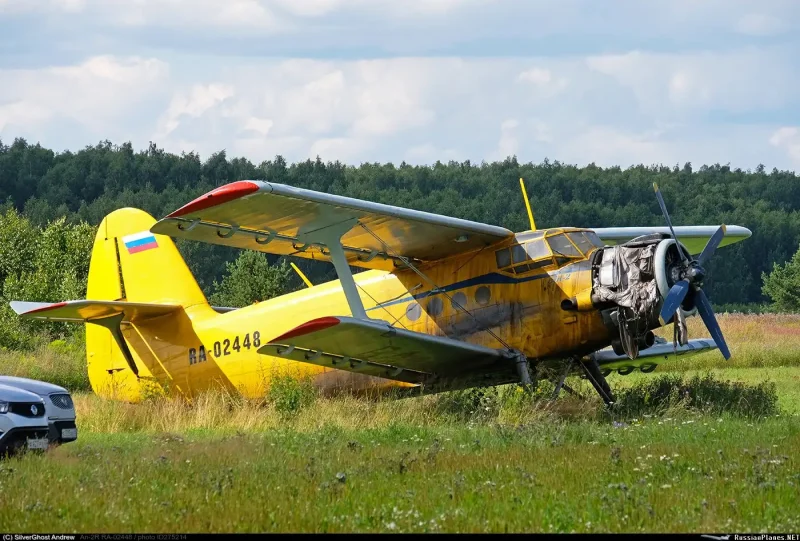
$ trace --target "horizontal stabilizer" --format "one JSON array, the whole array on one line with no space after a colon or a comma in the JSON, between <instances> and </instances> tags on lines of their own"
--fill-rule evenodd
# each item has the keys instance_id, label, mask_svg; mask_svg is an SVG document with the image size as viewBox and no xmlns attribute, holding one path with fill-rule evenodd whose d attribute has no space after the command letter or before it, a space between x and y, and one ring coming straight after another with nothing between
<instances>
[{"instance_id":1,"label":"horizontal stabilizer","mask_svg":"<svg viewBox=\"0 0 800 541\"><path fill-rule=\"evenodd\" d=\"M394 327L385 322L360 320L350 317L322 317L308 322L274 339L259 349L259 353L359 373L410 383L424 383L438 379L460 379L472 375L506 369L514 367L503 351L438 336L428 335Z\"/></svg>"},{"instance_id":2,"label":"horizontal stabilizer","mask_svg":"<svg viewBox=\"0 0 800 541\"><path fill-rule=\"evenodd\" d=\"M23 318L27 318L54 321L60 321L83 322L124 314L122 321L129 322L139 321L169 314L179 309L181 306L173 305L151 304L120 301L84 300L72 300L67 302L49 303L14 301L10 301L11 308Z\"/></svg>"},{"instance_id":3,"label":"horizontal stabilizer","mask_svg":"<svg viewBox=\"0 0 800 541\"><path fill-rule=\"evenodd\" d=\"M694 339L688 341L686 345L679 345L675 347L672 342L657 342L652 346L639 352L637 358L632 360L624 354L617 354L611 349L606 349L595 352L590 356L597 360L599 365L605 369L613 369L644 366L657 364L674 356L687 357L706 351L717 349L716 345L712 339Z\"/></svg>"}]
</instances>

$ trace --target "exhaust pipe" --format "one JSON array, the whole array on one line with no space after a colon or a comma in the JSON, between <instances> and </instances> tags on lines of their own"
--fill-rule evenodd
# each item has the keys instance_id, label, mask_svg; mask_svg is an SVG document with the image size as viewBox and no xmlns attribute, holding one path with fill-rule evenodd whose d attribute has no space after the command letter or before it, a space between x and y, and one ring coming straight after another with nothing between
<instances>
[{"instance_id":1,"label":"exhaust pipe","mask_svg":"<svg viewBox=\"0 0 800 541\"><path fill-rule=\"evenodd\" d=\"M638 349L641 351L649 348L654 345L655 341L655 336L652 330L648 330L644 335L637 340ZM619 339L614 339L611 344L614 351L617 355L625 355L625 352Z\"/></svg>"},{"instance_id":2,"label":"exhaust pipe","mask_svg":"<svg viewBox=\"0 0 800 541\"><path fill-rule=\"evenodd\" d=\"M587 290L582 291L575 296L562 300L561 305L561 309L565 311L590 311L596 308L596 300L592 293L592 288L585 289Z\"/></svg>"}]
</instances>

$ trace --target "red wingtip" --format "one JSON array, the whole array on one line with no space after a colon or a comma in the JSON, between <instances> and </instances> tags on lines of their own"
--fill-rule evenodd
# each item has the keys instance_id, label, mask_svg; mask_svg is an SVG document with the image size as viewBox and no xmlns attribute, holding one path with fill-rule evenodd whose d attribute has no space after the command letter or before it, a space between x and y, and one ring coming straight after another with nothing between
<instances>
[{"instance_id":1,"label":"red wingtip","mask_svg":"<svg viewBox=\"0 0 800 541\"><path fill-rule=\"evenodd\" d=\"M62 307L67 305L67 302L60 302L58 303L50 304L27 312L22 315L26 315L44 311Z\"/></svg>"},{"instance_id":2,"label":"red wingtip","mask_svg":"<svg viewBox=\"0 0 800 541\"><path fill-rule=\"evenodd\" d=\"M278 343L298 336L323 330L341 323L339 319L335 317L322 317L317 319L309 321L305 323L270 341L270 343Z\"/></svg>"},{"instance_id":3,"label":"red wingtip","mask_svg":"<svg viewBox=\"0 0 800 541\"><path fill-rule=\"evenodd\" d=\"M253 182L249 181L237 181L217 188L199 197L173 212L166 217L171 218L177 217L196 212L246 196L259 190L259 186Z\"/></svg>"}]
</instances>

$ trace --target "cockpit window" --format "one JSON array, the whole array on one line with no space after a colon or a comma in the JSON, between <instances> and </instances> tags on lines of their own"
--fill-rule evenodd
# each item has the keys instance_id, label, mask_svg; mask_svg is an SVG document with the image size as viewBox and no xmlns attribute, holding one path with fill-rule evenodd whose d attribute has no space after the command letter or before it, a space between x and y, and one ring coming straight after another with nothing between
<instances>
[{"instance_id":1,"label":"cockpit window","mask_svg":"<svg viewBox=\"0 0 800 541\"><path fill-rule=\"evenodd\" d=\"M563 233L547 237L548 244L556 256L577 257L582 257L582 255Z\"/></svg>"},{"instance_id":2,"label":"cockpit window","mask_svg":"<svg viewBox=\"0 0 800 541\"><path fill-rule=\"evenodd\" d=\"M590 251L596 246L586 236L584 232L578 232L570 232L566 234L570 239L584 255Z\"/></svg>"},{"instance_id":3,"label":"cockpit window","mask_svg":"<svg viewBox=\"0 0 800 541\"><path fill-rule=\"evenodd\" d=\"M524 262L530 259L523 245L516 245L512 247L512 255L513 263L515 264Z\"/></svg>"},{"instance_id":4,"label":"cockpit window","mask_svg":"<svg viewBox=\"0 0 800 541\"><path fill-rule=\"evenodd\" d=\"M542 237L537 239L495 251L497 268L518 274L552 265L553 260L550 250Z\"/></svg>"},{"instance_id":5,"label":"cockpit window","mask_svg":"<svg viewBox=\"0 0 800 541\"><path fill-rule=\"evenodd\" d=\"M600 239L598 235L593 231L583 231L584 235L591 241L593 245L599 248L603 248L605 245Z\"/></svg>"},{"instance_id":6,"label":"cockpit window","mask_svg":"<svg viewBox=\"0 0 800 541\"><path fill-rule=\"evenodd\" d=\"M538 239L533 241L529 242L524 245L526 251L530 259L537 260L546 257L550 257L550 252L545 243L543 239Z\"/></svg>"}]
</instances>

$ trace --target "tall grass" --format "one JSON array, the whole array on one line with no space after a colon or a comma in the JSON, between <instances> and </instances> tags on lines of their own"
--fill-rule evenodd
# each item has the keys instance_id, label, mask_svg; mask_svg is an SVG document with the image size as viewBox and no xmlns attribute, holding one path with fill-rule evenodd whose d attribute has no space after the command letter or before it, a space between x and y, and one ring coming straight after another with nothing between
<instances>
[{"instance_id":1,"label":"tall grass","mask_svg":"<svg viewBox=\"0 0 800 541\"><path fill-rule=\"evenodd\" d=\"M678 358L667 361L658 366L660 371L702 370L712 368L754 368L788 366L800 366L800 314L723 314L717 316L719 324L731 352L731 358L726 361L718 351L711 351L687 358ZM690 338L706 338L711 336L699 316L687 319L688 333ZM665 338L671 342L673 338L673 329L671 325L659 329L656 334Z\"/></svg>"},{"instance_id":2,"label":"tall grass","mask_svg":"<svg viewBox=\"0 0 800 541\"><path fill-rule=\"evenodd\" d=\"M726 314L718 314L719 322L732 353L731 359L727 361L716 350L691 357L681 357L663 362L658 366L658 372L681 372L713 369L742 368L800 367L800 314ZM73 392L90 390L86 366L85 346L82 333L78 333L67 341L59 340L51 342L41 341L34 351L22 352L0 349L0 374L15 375L48 381L65 387ZM707 337L708 333L699 317L693 317L688 320L689 335L693 338ZM286 408L293 408L291 401L304 401L302 389L297 389L292 398L287 397ZM672 341L672 326L659 329L657 334Z\"/></svg>"},{"instance_id":3,"label":"tall grass","mask_svg":"<svg viewBox=\"0 0 800 541\"><path fill-rule=\"evenodd\" d=\"M399 424L418 427L494 426L513 427L581 422L607 423L648 416L713 413L750 418L765 418L779 413L774 386L764 384L750 385L718 379L710 374L702 377L683 378L678 375L668 375L645 379L617 393L618 403L608 410L585 381L576 385L585 398L567 396L552 401L548 391L533 394L515 385L452 392L402 399L382 398L367 399L345 395L330 397L321 396L306 382L281 382L263 399L245 399L240 395L221 390L203 392L191 401L157 395L138 404L129 404L84 393L73 395L81 431L99 433L184 433L194 431L233 432L260 432L279 429L307 432L329 428L348 430L371 430Z\"/></svg>"},{"instance_id":4,"label":"tall grass","mask_svg":"<svg viewBox=\"0 0 800 541\"><path fill-rule=\"evenodd\" d=\"M44 381L61 386L71 391L90 391L91 389L87 371L85 345L81 336L67 340L55 340L51 342L43 340L36 340L37 344L33 350L28 352L17 351L0 348L0 374L30 378Z\"/></svg>"}]
</instances>

